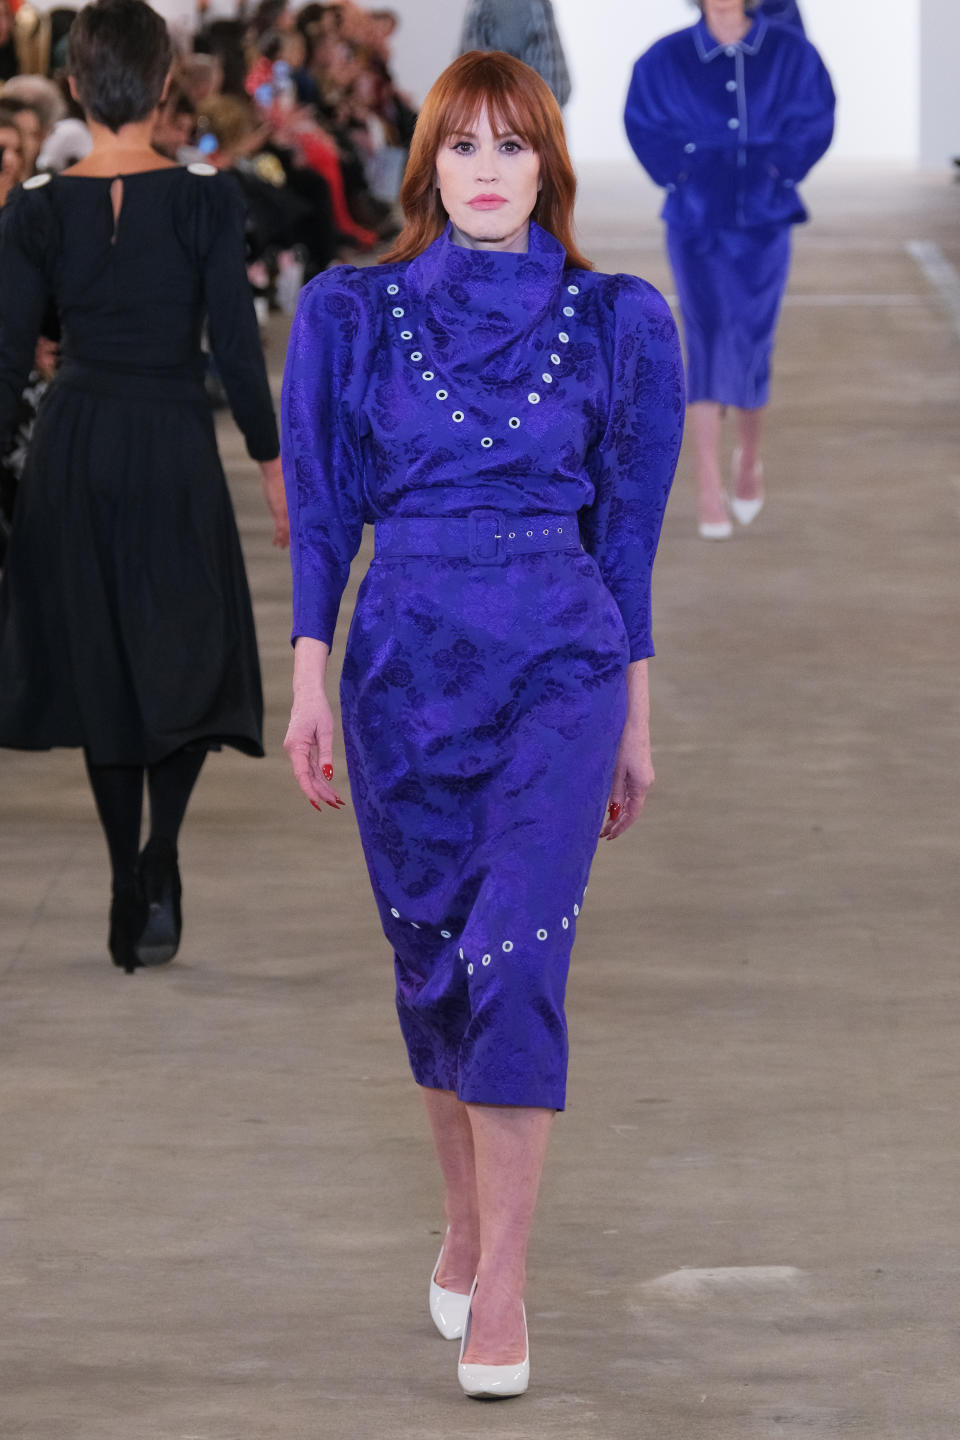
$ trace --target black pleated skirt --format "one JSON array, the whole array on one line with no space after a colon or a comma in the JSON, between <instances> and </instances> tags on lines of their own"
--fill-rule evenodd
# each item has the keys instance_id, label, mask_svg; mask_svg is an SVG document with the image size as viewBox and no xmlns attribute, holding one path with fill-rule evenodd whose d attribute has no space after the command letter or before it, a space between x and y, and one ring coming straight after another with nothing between
<instances>
[{"instance_id":1,"label":"black pleated skirt","mask_svg":"<svg viewBox=\"0 0 960 1440\"><path fill-rule=\"evenodd\" d=\"M263 754L261 684L252 609L236 525L204 390L196 381L94 372L67 365L42 402L19 494L0 595L0 745L30 749L83 745L96 764L151 764L185 746L233 746L250 755Z\"/></svg>"}]
</instances>

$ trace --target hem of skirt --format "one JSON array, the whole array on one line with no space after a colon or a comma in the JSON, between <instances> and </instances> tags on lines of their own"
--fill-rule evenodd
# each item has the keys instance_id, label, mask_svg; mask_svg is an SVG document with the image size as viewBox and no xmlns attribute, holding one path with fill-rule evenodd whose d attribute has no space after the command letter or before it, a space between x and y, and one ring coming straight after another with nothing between
<instances>
[{"instance_id":1,"label":"hem of skirt","mask_svg":"<svg viewBox=\"0 0 960 1440\"><path fill-rule=\"evenodd\" d=\"M0 748L30 753L48 752L55 749L82 749L89 754L92 763L100 765L137 765L145 767L159 763L181 750L219 751L225 747L232 748L252 758L265 758L265 751L261 742L243 736L212 735L189 737L161 748L154 748L134 755L130 752L107 752L92 748L84 738L38 740L10 739L0 737Z\"/></svg>"},{"instance_id":2,"label":"hem of skirt","mask_svg":"<svg viewBox=\"0 0 960 1440\"><path fill-rule=\"evenodd\" d=\"M482 1086L459 1084L456 1090L457 1097L462 1103L512 1108L541 1108L553 1111L562 1112L565 1108L565 1093L558 1095L545 1093L540 1091L524 1094L523 1098L517 1098L515 1091L507 1098L501 1093Z\"/></svg>"}]
</instances>

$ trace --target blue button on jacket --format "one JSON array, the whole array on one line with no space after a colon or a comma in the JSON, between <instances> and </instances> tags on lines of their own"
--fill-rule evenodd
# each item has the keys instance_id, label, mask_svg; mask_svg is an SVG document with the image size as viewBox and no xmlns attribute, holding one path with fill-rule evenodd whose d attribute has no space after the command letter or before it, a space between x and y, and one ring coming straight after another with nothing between
<instances>
[{"instance_id":1,"label":"blue button on jacket","mask_svg":"<svg viewBox=\"0 0 960 1440\"><path fill-rule=\"evenodd\" d=\"M652 178L668 192L662 216L671 225L682 229L743 228L802 222L808 216L795 187L827 149L833 135L835 98L828 73L815 47L796 30L758 18L738 45L718 44L704 21L658 40L635 64L624 120L631 146Z\"/></svg>"}]
</instances>

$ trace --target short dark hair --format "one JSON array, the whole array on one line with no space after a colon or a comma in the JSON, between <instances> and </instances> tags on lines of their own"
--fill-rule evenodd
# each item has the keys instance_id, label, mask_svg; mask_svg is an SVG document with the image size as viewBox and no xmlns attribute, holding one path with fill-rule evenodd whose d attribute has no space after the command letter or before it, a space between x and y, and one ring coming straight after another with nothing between
<instances>
[{"instance_id":1,"label":"short dark hair","mask_svg":"<svg viewBox=\"0 0 960 1440\"><path fill-rule=\"evenodd\" d=\"M90 118L116 132L123 126L146 119L158 105L172 60L172 46L165 21L143 0L95 0L80 11L71 28L69 38L68 69L75 82L82 105Z\"/></svg>"}]
</instances>

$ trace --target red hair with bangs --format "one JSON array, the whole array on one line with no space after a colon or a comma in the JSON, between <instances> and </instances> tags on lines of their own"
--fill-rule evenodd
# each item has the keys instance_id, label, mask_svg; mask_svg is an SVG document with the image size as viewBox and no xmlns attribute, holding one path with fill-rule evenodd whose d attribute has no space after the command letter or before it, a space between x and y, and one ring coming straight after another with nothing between
<instances>
[{"instance_id":1,"label":"red hair with bangs","mask_svg":"<svg viewBox=\"0 0 960 1440\"><path fill-rule=\"evenodd\" d=\"M448 221L436 182L436 158L441 146L453 135L467 131L485 108L495 133L519 135L539 158L541 188L531 218L556 238L565 249L568 265L585 269L594 268L577 247L573 234L573 211L577 182L567 150L560 108L547 84L532 68L505 52L470 51L456 59L439 77L427 95L417 121L400 196L405 225L383 263L410 260L420 254L442 234Z\"/></svg>"}]
</instances>

